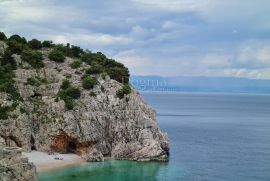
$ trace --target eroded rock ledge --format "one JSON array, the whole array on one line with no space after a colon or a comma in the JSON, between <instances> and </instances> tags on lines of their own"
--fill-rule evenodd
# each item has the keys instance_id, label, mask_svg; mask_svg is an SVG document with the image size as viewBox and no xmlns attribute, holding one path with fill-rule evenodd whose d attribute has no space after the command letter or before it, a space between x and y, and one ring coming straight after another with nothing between
<instances>
[{"instance_id":1,"label":"eroded rock ledge","mask_svg":"<svg viewBox=\"0 0 270 181\"><path fill-rule=\"evenodd\" d=\"M0 146L0 180L3 181L37 181L37 175L35 166L31 163L29 163L27 158L22 156L21 149L17 147L11 147L1 148Z\"/></svg>"}]
</instances>

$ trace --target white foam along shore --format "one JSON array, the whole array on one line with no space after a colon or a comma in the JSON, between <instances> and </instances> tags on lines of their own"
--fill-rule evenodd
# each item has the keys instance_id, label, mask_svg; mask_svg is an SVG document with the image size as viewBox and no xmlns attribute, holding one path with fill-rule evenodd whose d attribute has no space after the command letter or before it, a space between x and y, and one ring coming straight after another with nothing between
<instances>
[{"instance_id":1,"label":"white foam along shore","mask_svg":"<svg viewBox=\"0 0 270 181\"><path fill-rule=\"evenodd\" d=\"M23 153L24 156L28 157L29 161L34 163L37 169L37 172L42 172L51 170L68 166L77 165L81 164L81 163L85 162L82 158L75 154L59 154L49 155L48 153L44 152L33 151L29 153ZM63 160L57 160L55 159L56 157L61 158L63 158Z\"/></svg>"}]
</instances>

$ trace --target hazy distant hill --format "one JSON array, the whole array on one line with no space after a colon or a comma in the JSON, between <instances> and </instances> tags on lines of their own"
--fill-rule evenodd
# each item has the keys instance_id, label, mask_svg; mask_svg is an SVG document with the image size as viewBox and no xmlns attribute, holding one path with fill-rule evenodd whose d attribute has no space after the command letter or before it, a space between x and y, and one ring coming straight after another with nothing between
<instances>
[{"instance_id":1,"label":"hazy distant hill","mask_svg":"<svg viewBox=\"0 0 270 181\"><path fill-rule=\"evenodd\" d=\"M149 76L131 76L130 82L136 89L144 91L171 91L194 92L223 92L234 93L232 92L239 93L270 93L270 80L263 80L242 78L226 77L186 77L182 76L176 77L171 77Z\"/></svg>"}]
</instances>

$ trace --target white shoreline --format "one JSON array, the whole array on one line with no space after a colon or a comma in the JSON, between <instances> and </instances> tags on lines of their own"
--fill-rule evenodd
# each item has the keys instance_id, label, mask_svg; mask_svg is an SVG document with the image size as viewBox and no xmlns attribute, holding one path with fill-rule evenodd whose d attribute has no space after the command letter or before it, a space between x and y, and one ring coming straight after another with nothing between
<instances>
[{"instance_id":1,"label":"white shoreline","mask_svg":"<svg viewBox=\"0 0 270 181\"><path fill-rule=\"evenodd\" d=\"M45 152L31 151L33 152L27 153L23 152L23 155L27 157L29 160L29 162L33 162L37 169L37 172L41 172L48 171L59 168L75 165L79 165L84 162L85 162L82 158L75 154L65 154L49 155ZM63 160L57 160L53 159L56 157L63 158Z\"/></svg>"}]
</instances>

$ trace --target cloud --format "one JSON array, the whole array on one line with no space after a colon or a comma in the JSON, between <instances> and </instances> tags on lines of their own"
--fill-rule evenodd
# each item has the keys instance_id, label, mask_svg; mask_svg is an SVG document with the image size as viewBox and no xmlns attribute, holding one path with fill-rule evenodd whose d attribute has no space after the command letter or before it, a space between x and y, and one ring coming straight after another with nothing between
<instances>
[{"instance_id":1,"label":"cloud","mask_svg":"<svg viewBox=\"0 0 270 181\"><path fill-rule=\"evenodd\" d=\"M254 79L270 79L270 68L265 68L263 69L258 70L254 69L256 70L244 69L224 69L224 74L225 76L236 77L244 77Z\"/></svg>"},{"instance_id":2,"label":"cloud","mask_svg":"<svg viewBox=\"0 0 270 181\"><path fill-rule=\"evenodd\" d=\"M269 12L270 0L261 0L260 3L250 0L243 2L239 0L218 1L214 0L115 0L108 1L62 0L0 0L0 30L5 32L9 35L14 34L20 34L28 38L51 39L59 43L72 43L96 51L100 51L122 62L130 68L132 74L149 75L155 74L164 76L185 75L220 76L240 76L252 78L269 78L270 42L269 38L270 26L269 20L270 16Z\"/></svg>"},{"instance_id":3,"label":"cloud","mask_svg":"<svg viewBox=\"0 0 270 181\"><path fill-rule=\"evenodd\" d=\"M148 8L158 8L167 11L174 11L178 12L181 11L187 12L185 11L198 11L202 9L209 4L210 0L199 0L201 1L193 0L132 0L135 2L140 3L144 5Z\"/></svg>"},{"instance_id":4,"label":"cloud","mask_svg":"<svg viewBox=\"0 0 270 181\"><path fill-rule=\"evenodd\" d=\"M270 68L270 41L257 41L251 40L251 41L243 43L238 49L238 51L234 57L234 58L230 60L230 67L235 68L255 69L257 69Z\"/></svg>"},{"instance_id":5,"label":"cloud","mask_svg":"<svg viewBox=\"0 0 270 181\"><path fill-rule=\"evenodd\" d=\"M166 21L162 24L162 28L165 29L171 29L177 26L177 24L172 21Z\"/></svg>"},{"instance_id":6,"label":"cloud","mask_svg":"<svg viewBox=\"0 0 270 181\"><path fill-rule=\"evenodd\" d=\"M62 43L83 44L91 46L107 46L111 45L112 47L115 43L116 44L120 45L129 43L133 40L128 38L119 36L113 36L106 34L97 34L93 33L81 34L76 34L74 37L74 34L70 33L61 33L63 34L55 35L49 35L48 37L53 40L57 43Z\"/></svg>"}]
</instances>

